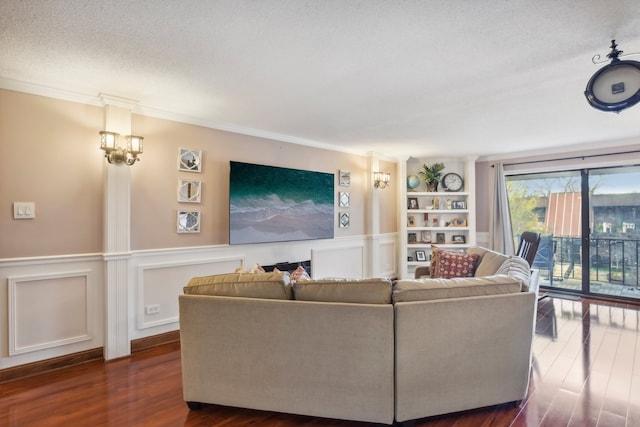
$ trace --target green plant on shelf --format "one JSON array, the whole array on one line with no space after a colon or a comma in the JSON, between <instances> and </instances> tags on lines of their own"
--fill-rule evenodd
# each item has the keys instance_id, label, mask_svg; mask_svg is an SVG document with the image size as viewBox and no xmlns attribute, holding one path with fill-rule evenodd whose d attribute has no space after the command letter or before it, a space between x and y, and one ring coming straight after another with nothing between
<instances>
[{"instance_id":1,"label":"green plant on shelf","mask_svg":"<svg viewBox=\"0 0 640 427\"><path fill-rule=\"evenodd\" d=\"M446 168L442 162L437 162L430 166L427 164L423 164L422 170L418 173L426 183L428 191L434 192L437 191L437 187L442 177L442 171Z\"/></svg>"}]
</instances>

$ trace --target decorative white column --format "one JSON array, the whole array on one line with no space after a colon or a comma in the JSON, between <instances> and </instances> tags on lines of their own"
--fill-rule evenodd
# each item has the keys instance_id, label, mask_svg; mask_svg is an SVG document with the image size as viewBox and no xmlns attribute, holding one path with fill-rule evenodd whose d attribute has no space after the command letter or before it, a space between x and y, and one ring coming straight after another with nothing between
<instances>
[{"instance_id":1,"label":"decorative white column","mask_svg":"<svg viewBox=\"0 0 640 427\"><path fill-rule=\"evenodd\" d=\"M105 160L104 220L105 297L105 332L104 359L108 360L130 355L128 290L129 286L129 262L131 255L130 242L131 238L130 225L130 184L131 180L130 167L123 163L111 164ZM132 100L101 94L100 99L104 105L105 115L105 126L103 130L120 133L119 144L124 143L123 136L131 134L131 113L137 102Z\"/></svg>"},{"instance_id":2,"label":"decorative white column","mask_svg":"<svg viewBox=\"0 0 640 427\"><path fill-rule=\"evenodd\" d=\"M380 265L380 252L379 248L380 242L380 198L379 189L374 188L373 172L379 171L379 160L376 153L368 153L367 162L367 171L368 177L366 181L367 183L370 197L368 197L368 217L366 233L369 237L368 252L367 256L368 262L366 273L368 277L378 277L378 273L376 266Z\"/></svg>"}]
</instances>

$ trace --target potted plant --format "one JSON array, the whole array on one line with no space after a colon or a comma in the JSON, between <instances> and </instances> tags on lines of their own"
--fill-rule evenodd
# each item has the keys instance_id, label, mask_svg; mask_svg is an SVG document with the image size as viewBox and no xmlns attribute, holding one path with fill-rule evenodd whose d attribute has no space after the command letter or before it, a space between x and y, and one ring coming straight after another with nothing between
<instances>
[{"instance_id":1,"label":"potted plant","mask_svg":"<svg viewBox=\"0 0 640 427\"><path fill-rule=\"evenodd\" d=\"M419 172L419 174L424 180L427 187L428 191L433 192L437 191L437 187L440 180L442 176L442 172L446 166L441 162L437 162L430 166L424 163L422 171Z\"/></svg>"}]
</instances>

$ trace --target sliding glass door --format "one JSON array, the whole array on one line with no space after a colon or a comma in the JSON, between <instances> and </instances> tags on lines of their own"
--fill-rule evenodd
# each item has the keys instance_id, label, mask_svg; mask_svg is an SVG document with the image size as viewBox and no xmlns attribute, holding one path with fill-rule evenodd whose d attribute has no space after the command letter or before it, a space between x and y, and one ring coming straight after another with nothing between
<instances>
[{"instance_id":1,"label":"sliding glass door","mask_svg":"<svg viewBox=\"0 0 640 427\"><path fill-rule=\"evenodd\" d=\"M585 294L599 294L619 297L640 298L639 266L640 246L640 167L617 167L604 169L592 169L508 176L506 180L515 245L522 231L535 231L541 233L542 239L533 267L540 269L541 286Z\"/></svg>"}]
</instances>

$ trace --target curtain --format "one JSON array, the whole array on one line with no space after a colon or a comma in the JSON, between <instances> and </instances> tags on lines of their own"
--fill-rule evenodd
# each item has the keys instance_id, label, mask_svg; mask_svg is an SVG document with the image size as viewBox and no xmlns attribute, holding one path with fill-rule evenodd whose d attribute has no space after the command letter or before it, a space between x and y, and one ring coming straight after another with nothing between
<instances>
[{"instance_id":1,"label":"curtain","mask_svg":"<svg viewBox=\"0 0 640 427\"><path fill-rule=\"evenodd\" d=\"M489 243L491 249L509 255L515 254L512 227L510 217L505 178L504 173L504 168L502 163L496 163L493 168L493 198L490 209Z\"/></svg>"}]
</instances>

